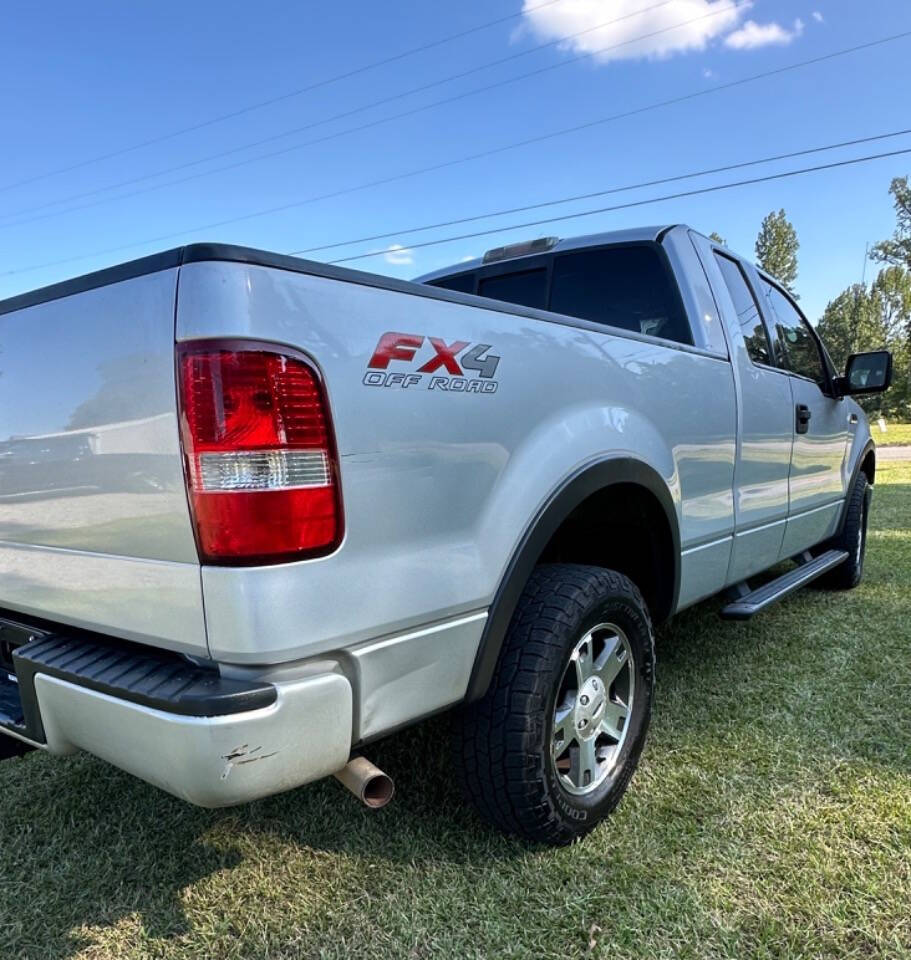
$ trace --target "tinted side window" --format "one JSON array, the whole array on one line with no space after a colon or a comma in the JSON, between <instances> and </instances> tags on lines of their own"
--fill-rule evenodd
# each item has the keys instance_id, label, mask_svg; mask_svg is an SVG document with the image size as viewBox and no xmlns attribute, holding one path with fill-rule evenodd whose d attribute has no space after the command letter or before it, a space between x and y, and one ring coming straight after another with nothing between
<instances>
[{"instance_id":1,"label":"tinted side window","mask_svg":"<svg viewBox=\"0 0 911 960\"><path fill-rule=\"evenodd\" d=\"M649 245L590 250L558 256L554 258L550 305L552 311L622 329L688 344L693 342L690 327L672 280L657 251Z\"/></svg>"},{"instance_id":2,"label":"tinted side window","mask_svg":"<svg viewBox=\"0 0 911 960\"><path fill-rule=\"evenodd\" d=\"M792 371L813 380L822 386L827 383L822 360L817 344L807 323L787 297L777 288L762 280L761 285L762 294L766 299L769 306L769 313L775 325L777 339L780 344L783 365Z\"/></svg>"},{"instance_id":3,"label":"tinted side window","mask_svg":"<svg viewBox=\"0 0 911 960\"><path fill-rule=\"evenodd\" d=\"M745 341L748 353L753 362L771 366L773 362L767 333L763 324L757 303L738 263L726 256L715 251L716 260L734 305Z\"/></svg>"},{"instance_id":4,"label":"tinted side window","mask_svg":"<svg viewBox=\"0 0 911 960\"><path fill-rule=\"evenodd\" d=\"M439 280L431 282L430 285L441 288L473 295L475 287L475 273L467 273L456 276L443 278Z\"/></svg>"},{"instance_id":5,"label":"tinted side window","mask_svg":"<svg viewBox=\"0 0 911 960\"><path fill-rule=\"evenodd\" d=\"M481 278L479 289L479 295L528 307L545 309L547 292L547 272L544 268Z\"/></svg>"}]
</instances>

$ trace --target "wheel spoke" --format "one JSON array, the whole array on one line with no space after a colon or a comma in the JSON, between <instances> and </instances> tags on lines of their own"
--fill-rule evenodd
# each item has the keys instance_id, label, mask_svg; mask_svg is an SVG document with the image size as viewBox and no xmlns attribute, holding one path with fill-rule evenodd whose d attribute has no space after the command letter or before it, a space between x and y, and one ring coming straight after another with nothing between
<instances>
[{"instance_id":1,"label":"wheel spoke","mask_svg":"<svg viewBox=\"0 0 911 960\"><path fill-rule=\"evenodd\" d=\"M575 734L573 723L573 707L572 705L556 709L554 721L554 731L553 740L555 757L559 756L572 741Z\"/></svg>"},{"instance_id":2,"label":"wheel spoke","mask_svg":"<svg viewBox=\"0 0 911 960\"><path fill-rule=\"evenodd\" d=\"M596 666L596 671L604 684L606 690L610 690L611 686L628 662L628 658L626 648L617 635L608 639L604 650Z\"/></svg>"},{"instance_id":3,"label":"wheel spoke","mask_svg":"<svg viewBox=\"0 0 911 960\"><path fill-rule=\"evenodd\" d=\"M578 788L582 788L593 782L596 778L596 772L597 762L595 737L585 740L580 740L577 748L572 751L572 761L569 776L573 784Z\"/></svg>"},{"instance_id":4,"label":"wheel spoke","mask_svg":"<svg viewBox=\"0 0 911 960\"><path fill-rule=\"evenodd\" d=\"M606 733L614 739L619 741L628 721L629 713L629 709L625 704L608 700L605 706L605 711L602 718L601 725L601 730Z\"/></svg>"},{"instance_id":5,"label":"wheel spoke","mask_svg":"<svg viewBox=\"0 0 911 960\"><path fill-rule=\"evenodd\" d=\"M578 647L574 655L576 672L579 688L580 690L584 683L595 671L593 657L593 650L591 637L588 637L585 642Z\"/></svg>"}]
</instances>

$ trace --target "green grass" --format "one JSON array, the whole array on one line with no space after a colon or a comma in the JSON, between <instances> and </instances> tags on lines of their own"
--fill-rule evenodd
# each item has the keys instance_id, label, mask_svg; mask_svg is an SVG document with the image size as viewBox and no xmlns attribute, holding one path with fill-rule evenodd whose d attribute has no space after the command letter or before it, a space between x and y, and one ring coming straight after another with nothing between
<instances>
[{"instance_id":1,"label":"green grass","mask_svg":"<svg viewBox=\"0 0 911 960\"><path fill-rule=\"evenodd\" d=\"M887 432L883 434L880 430L874 417L870 422L872 435L875 442L878 446L886 446L911 445L911 424L906 424L887 422Z\"/></svg>"},{"instance_id":2,"label":"green grass","mask_svg":"<svg viewBox=\"0 0 911 960\"><path fill-rule=\"evenodd\" d=\"M433 721L375 748L375 759L396 777L398 794L388 809L372 815L331 781L232 811L196 810L86 755L63 760L36 754L0 765L0 958L20 958L344 958L911 957L911 463L883 463L878 476L865 582L852 593L803 592L746 625L719 622L715 600L684 613L661 633L656 716L641 768L616 814L582 844L559 850L530 848L486 830L459 800L448 777L445 720Z\"/></svg>"}]
</instances>

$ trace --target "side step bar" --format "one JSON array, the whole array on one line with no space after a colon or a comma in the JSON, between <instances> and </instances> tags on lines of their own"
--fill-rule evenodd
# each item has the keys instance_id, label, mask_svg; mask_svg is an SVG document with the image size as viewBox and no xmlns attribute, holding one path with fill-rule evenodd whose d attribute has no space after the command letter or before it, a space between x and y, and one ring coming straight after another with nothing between
<instances>
[{"instance_id":1,"label":"side step bar","mask_svg":"<svg viewBox=\"0 0 911 960\"><path fill-rule=\"evenodd\" d=\"M777 602L816 579L846 560L848 556L848 552L832 549L813 559L807 552L798 559L798 566L772 581L750 592L745 583L738 586L744 593L721 609L720 615L723 619L734 620L748 620L767 607Z\"/></svg>"}]
</instances>

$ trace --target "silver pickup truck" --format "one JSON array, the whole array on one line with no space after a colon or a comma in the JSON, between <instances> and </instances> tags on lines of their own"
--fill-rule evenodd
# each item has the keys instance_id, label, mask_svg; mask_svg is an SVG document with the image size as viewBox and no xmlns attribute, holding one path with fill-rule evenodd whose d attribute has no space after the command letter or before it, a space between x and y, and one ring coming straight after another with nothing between
<instances>
[{"instance_id":1,"label":"silver pickup truck","mask_svg":"<svg viewBox=\"0 0 911 960\"><path fill-rule=\"evenodd\" d=\"M846 589L860 580L876 459L866 419L851 395L885 390L892 375L888 353L856 355L840 375L794 300L774 279L686 226L673 226L508 246L413 283L236 247L193 244L0 302L0 756L14 756L36 747L61 756L82 749L198 805L238 804L335 774L374 806L389 798L392 783L363 756L370 742L449 707L464 788L484 816L502 829L544 842L565 843L587 832L615 806L633 774L648 728L655 675L652 625L712 594L727 591L721 615L741 620L815 579ZM781 565L754 590L750 578Z\"/></svg>"}]
</instances>

